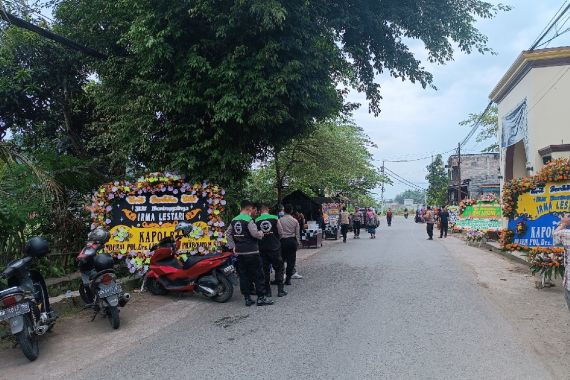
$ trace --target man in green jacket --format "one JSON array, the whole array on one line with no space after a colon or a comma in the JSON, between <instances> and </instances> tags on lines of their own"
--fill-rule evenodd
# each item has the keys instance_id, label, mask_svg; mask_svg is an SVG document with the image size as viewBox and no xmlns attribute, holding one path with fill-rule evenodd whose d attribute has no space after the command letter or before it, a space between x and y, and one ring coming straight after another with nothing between
<instances>
[{"instance_id":1,"label":"man in green jacket","mask_svg":"<svg viewBox=\"0 0 570 380\"><path fill-rule=\"evenodd\" d=\"M245 299L245 306L250 306L255 303L251 298L251 284L254 283L257 295L257 306L272 305L273 301L265 297L264 279L261 258L259 250L259 240L263 238L264 234L257 227L251 215L254 209L254 204L250 201L245 200L241 202L241 213L232 220L226 232L226 236L229 248L232 249L239 259L237 263L240 280L240 289Z\"/></svg>"},{"instance_id":2,"label":"man in green jacket","mask_svg":"<svg viewBox=\"0 0 570 380\"><path fill-rule=\"evenodd\" d=\"M278 287L277 297L282 297L288 294L284 289L283 279L284 273L284 265L281 253L281 246L280 239L283 234L282 227L278 217L269 213L269 207L263 203L260 207L261 215L256 220L256 224L258 228L264 235L259 244L260 251L263 264L263 269L265 281L266 297L272 297L272 293L270 285L270 269L272 266L275 271L275 282Z\"/></svg>"}]
</instances>

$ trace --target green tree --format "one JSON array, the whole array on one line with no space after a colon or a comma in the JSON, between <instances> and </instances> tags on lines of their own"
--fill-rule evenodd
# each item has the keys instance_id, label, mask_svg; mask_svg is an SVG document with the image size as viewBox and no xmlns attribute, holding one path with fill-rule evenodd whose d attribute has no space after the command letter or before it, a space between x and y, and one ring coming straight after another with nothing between
<instances>
[{"instance_id":1,"label":"green tree","mask_svg":"<svg viewBox=\"0 0 570 380\"><path fill-rule=\"evenodd\" d=\"M414 203L417 204L423 204L425 199L424 194L426 194L422 191L418 190L413 190L409 189L402 192L404 193L399 194L395 197L394 201L400 204L403 204L405 199L413 199Z\"/></svg>"},{"instance_id":2,"label":"green tree","mask_svg":"<svg viewBox=\"0 0 570 380\"><path fill-rule=\"evenodd\" d=\"M369 151L373 144L363 132L361 128L350 122L338 120L319 123L312 131L292 140L275 154L262 166L252 171L249 180L250 197L271 202L281 202L286 192L300 189L313 196L340 195L356 200L360 198L369 201L370 193L383 179L373 164L373 158Z\"/></svg>"},{"instance_id":3,"label":"green tree","mask_svg":"<svg viewBox=\"0 0 570 380\"><path fill-rule=\"evenodd\" d=\"M243 0L197 0L190 2L163 0L127 0L116 2L104 0L60 0L55 10L58 31L109 55L109 59L93 62L91 69L101 80L96 92L97 108L103 117L97 127L100 132L97 144L108 149L108 159L114 164L149 170L170 168L213 178L225 183L242 177L260 153L274 148L278 151L292 139L311 129L315 121L322 121L354 108L344 100L349 88L354 88L365 93L373 113L380 113L381 90L374 77L382 73L430 87L433 79L404 41L415 39L423 42L431 62L443 63L453 59L454 46L464 52L487 52L486 39L473 25L477 18L490 18L506 7L479 0L415 0L404 2L393 0L380 2L371 0Z\"/></svg>"},{"instance_id":4,"label":"green tree","mask_svg":"<svg viewBox=\"0 0 570 380\"><path fill-rule=\"evenodd\" d=\"M448 176L443 161L442 157L439 153L434 160L427 168L428 173L426 177L428 181L429 185L427 192L427 202L431 205L438 205L438 206L447 204Z\"/></svg>"},{"instance_id":5,"label":"green tree","mask_svg":"<svg viewBox=\"0 0 570 380\"><path fill-rule=\"evenodd\" d=\"M496 105L494 105L484 114L469 114L468 118L460 123L460 126L466 126L470 128L476 123L480 122L479 132L475 141L479 143L487 141L491 143L481 151L484 152L499 152L498 137L498 132L499 128L498 119L498 109Z\"/></svg>"}]
</instances>

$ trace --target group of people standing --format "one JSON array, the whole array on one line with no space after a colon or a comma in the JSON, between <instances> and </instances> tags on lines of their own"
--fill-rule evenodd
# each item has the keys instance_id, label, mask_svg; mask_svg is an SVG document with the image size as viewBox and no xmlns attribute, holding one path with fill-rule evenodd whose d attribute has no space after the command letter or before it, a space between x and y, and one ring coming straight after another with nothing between
<instances>
[{"instance_id":1,"label":"group of people standing","mask_svg":"<svg viewBox=\"0 0 570 380\"><path fill-rule=\"evenodd\" d=\"M259 306L273 305L271 284L277 285L277 297L286 296L285 285L291 285L291 278L303 278L295 272L297 249L301 242L300 232L301 226L299 222L293 215L293 209L291 205L284 206L282 217L271 214L269 206L265 205L257 207L252 201L244 200L240 206L240 214L232 220L226 232L226 236L229 248L237 255L237 268L240 280L240 290L244 297L246 307L255 303ZM272 283L270 279L271 267L275 273L275 279ZM257 301L252 301L251 294L257 295Z\"/></svg>"},{"instance_id":2,"label":"group of people standing","mask_svg":"<svg viewBox=\"0 0 570 380\"><path fill-rule=\"evenodd\" d=\"M439 238L447 238L449 227L449 220L450 216L449 212L445 206L435 210L431 206L427 206L426 210L423 216L426 224L426 228L428 236L428 240L433 240L434 226L437 222L440 228L440 234Z\"/></svg>"},{"instance_id":3,"label":"group of people standing","mask_svg":"<svg viewBox=\"0 0 570 380\"><path fill-rule=\"evenodd\" d=\"M376 239L376 230L379 225L379 219L373 208L361 209L356 207L353 213L348 213L346 206L343 206L339 216L339 223L341 227L341 234L343 238L343 242L346 243L350 225L352 225L355 239L359 239L361 229L364 225L366 227L371 239Z\"/></svg>"}]
</instances>

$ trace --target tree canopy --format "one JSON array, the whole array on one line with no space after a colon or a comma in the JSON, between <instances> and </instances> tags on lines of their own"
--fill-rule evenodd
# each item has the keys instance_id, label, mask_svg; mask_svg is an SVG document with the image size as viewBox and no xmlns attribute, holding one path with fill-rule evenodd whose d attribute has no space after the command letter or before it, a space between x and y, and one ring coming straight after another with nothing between
<instances>
[{"instance_id":1,"label":"tree canopy","mask_svg":"<svg viewBox=\"0 0 570 380\"><path fill-rule=\"evenodd\" d=\"M413 199L414 203L417 204L423 204L425 200L424 197L425 192L418 190L413 190L409 189L397 195L394 199L394 201L400 204L404 204L404 200L407 199Z\"/></svg>"},{"instance_id":2,"label":"tree canopy","mask_svg":"<svg viewBox=\"0 0 570 380\"><path fill-rule=\"evenodd\" d=\"M384 73L429 87L434 79L407 45L413 40L421 40L426 49L429 61L442 63L453 59L454 46L465 52L488 52L487 39L474 26L476 18L490 18L505 7L478 0L426 1L321 0L308 2L303 0L196 0L191 2L155 0L109 2L105 0L60 0L56 7L57 30L108 55L109 59L93 62L89 67L99 79L96 94L97 108L102 116L98 144L109 149L108 159L120 165L129 162L130 168L162 169L169 168L212 177L225 182L242 177L251 163L273 147L280 147L312 127L315 121L323 121L354 106L346 103L347 89L354 88L365 93L373 113L380 113L381 88L375 76Z\"/></svg>"},{"instance_id":3,"label":"tree canopy","mask_svg":"<svg viewBox=\"0 0 570 380\"><path fill-rule=\"evenodd\" d=\"M247 197L271 203L281 202L285 192L300 189L314 196L342 196L356 200L363 196L370 202L371 191L386 179L381 176L373 163L373 159L369 149L373 144L360 128L351 122L338 119L320 123L310 132L292 140L282 148L273 152L270 158L259 167L253 170L248 180Z\"/></svg>"},{"instance_id":4,"label":"tree canopy","mask_svg":"<svg viewBox=\"0 0 570 380\"><path fill-rule=\"evenodd\" d=\"M476 123L480 123L479 130L476 140L477 143L486 142L490 144L481 151L484 152L498 152L499 148L498 139L498 132L499 128L498 119L498 109L496 105L494 105L484 114L469 114L468 118L460 123L460 126L472 127Z\"/></svg>"},{"instance_id":5,"label":"tree canopy","mask_svg":"<svg viewBox=\"0 0 570 380\"><path fill-rule=\"evenodd\" d=\"M448 176L443 161L442 157L439 153L430 165L427 166L428 173L426 177L429 183L429 186L427 192L427 201L429 205L435 205L439 206L446 205L448 200L447 190L448 192Z\"/></svg>"}]
</instances>

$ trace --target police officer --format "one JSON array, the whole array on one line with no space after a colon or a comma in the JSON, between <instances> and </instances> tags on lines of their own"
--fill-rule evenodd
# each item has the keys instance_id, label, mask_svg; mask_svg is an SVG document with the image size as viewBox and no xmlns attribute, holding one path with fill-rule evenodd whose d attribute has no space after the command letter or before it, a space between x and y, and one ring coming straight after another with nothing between
<instances>
[{"instance_id":1,"label":"police officer","mask_svg":"<svg viewBox=\"0 0 570 380\"><path fill-rule=\"evenodd\" d=\"M256 220L257 227L265 235L259 243L260 252L263 264L265 283L266 297L272 297L272 293L270 285L270 266L275 270L275 282L278 286L278 291L277 296L280 298L288 294L284 289L283 279L284 273L284 266L281 254L281 247L280 238L282 234L282 227L278 217L269 213L269 206L262 204L260 208L261 215Z\"/></svg>"},{"instance_id":2,"label":"police officer","mask_svg":"<svg viewBox=\"0 0 570 380\"><path fill-rule=\"evenodd\" d=\"M250 201L245 200L241 202L241 213L231 221L230 225L226 231L226 236L229 248L234 250L234 252L238 257L238 265L240 281L240 289L245 299L245 305L250 306L255 303L251 298L251 282L255 284L257 295L257 306L272 305L273 301L265 297L264 280L261 257L259 251L258 241L264 237L263 232L259 231L251 215L254 209L254 204Z\"/></svg>"}]
</instances>

